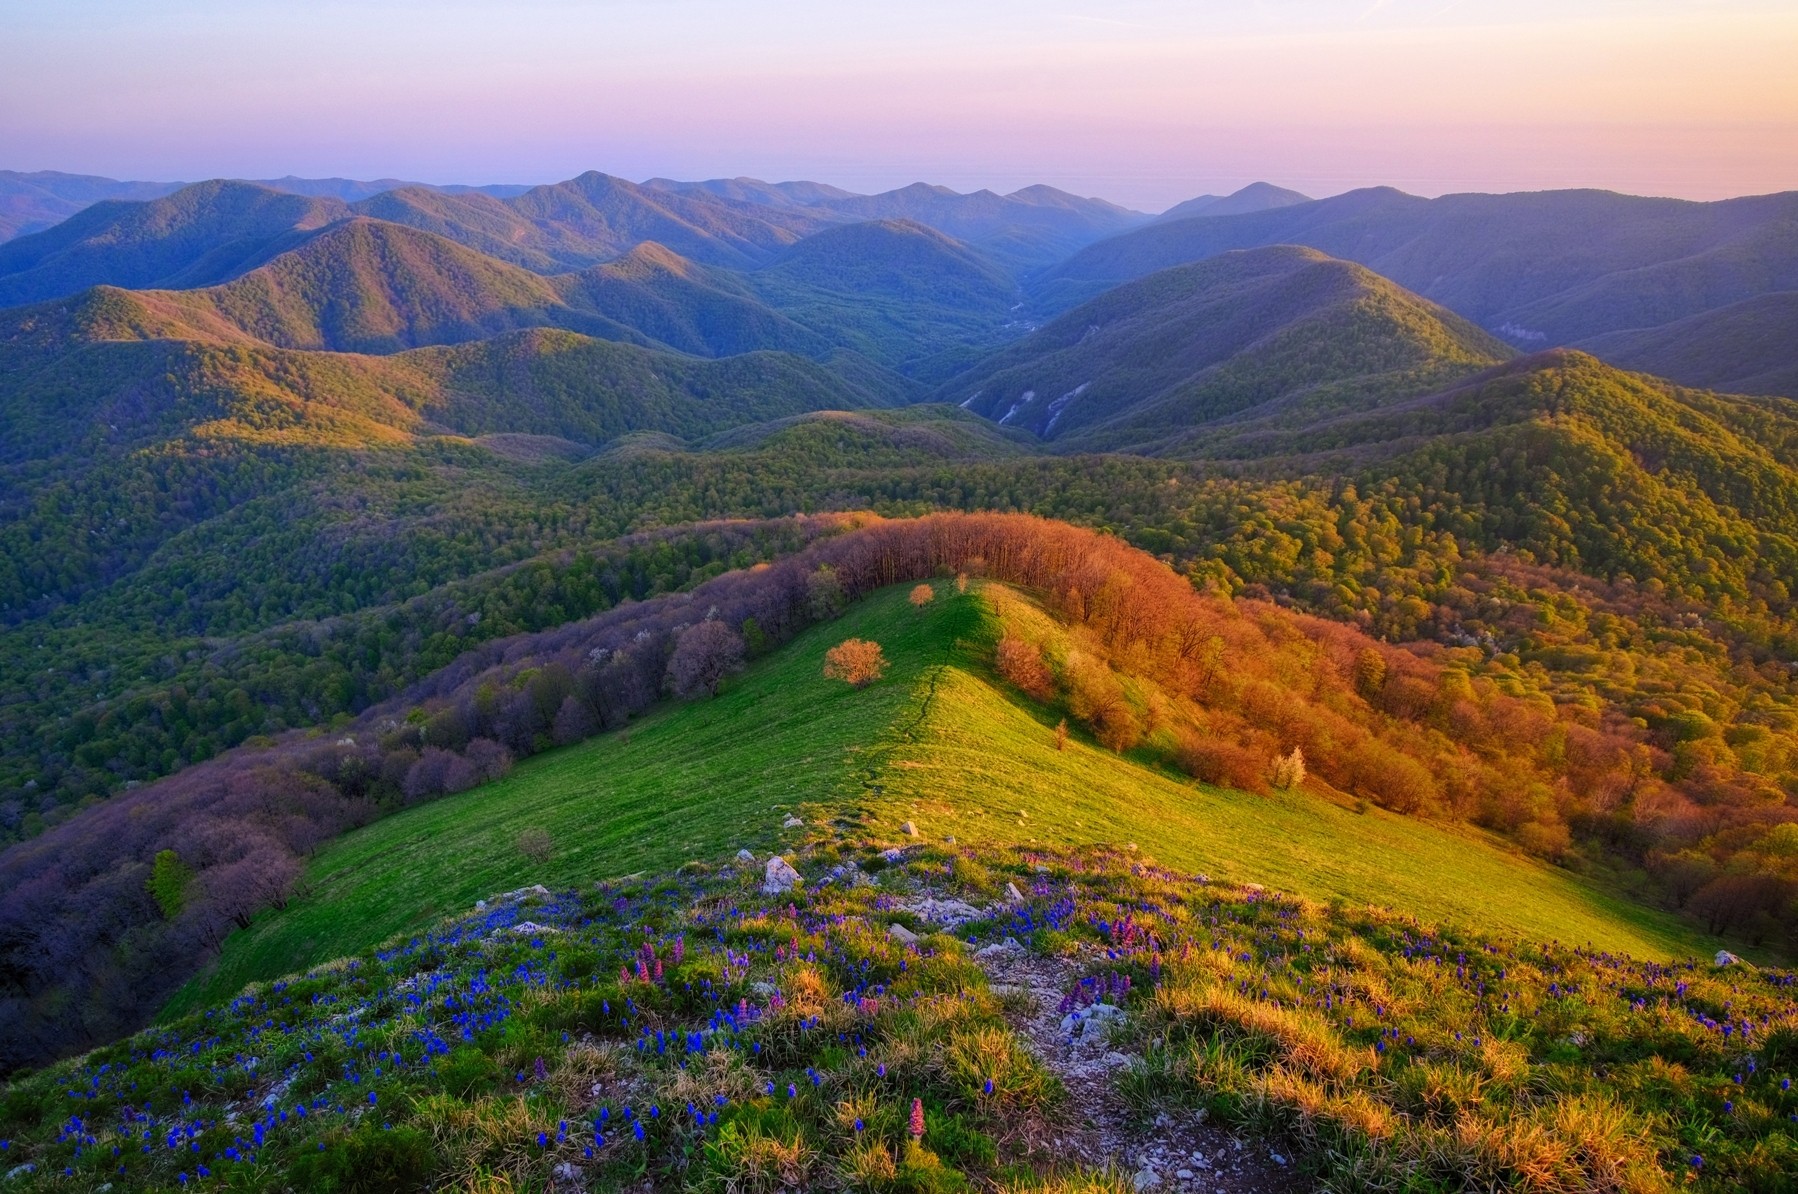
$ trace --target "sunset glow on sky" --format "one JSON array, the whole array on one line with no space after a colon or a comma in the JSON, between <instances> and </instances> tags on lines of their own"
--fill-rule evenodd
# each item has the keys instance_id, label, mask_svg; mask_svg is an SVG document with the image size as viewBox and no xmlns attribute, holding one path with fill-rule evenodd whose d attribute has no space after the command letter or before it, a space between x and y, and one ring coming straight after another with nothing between
<instances>
[{"instance_id":1,"label":"sunset glow on sky","mask_svg":"<svg viewBox=\"0 0 1798 1194\"><path fill-rule=\"evenodd\" d=\"M61 0L53 4L0 0L0 169L51 169L153 179L296 174L410 178L436 182L542 182L594 168L625 176L810 178L868 191L924 179L964 190L1045 182L1150 210L1261 178L1318 195L1379 183L1420 193L1586 186L1700 198L1798 188L1798 6L1792 0L1485 2L1278 0L1233 4L1132 0L745 3L740 0L532 0L479 4L458 0L277 3L272 0Z\"/></svg>"}]
</instances>

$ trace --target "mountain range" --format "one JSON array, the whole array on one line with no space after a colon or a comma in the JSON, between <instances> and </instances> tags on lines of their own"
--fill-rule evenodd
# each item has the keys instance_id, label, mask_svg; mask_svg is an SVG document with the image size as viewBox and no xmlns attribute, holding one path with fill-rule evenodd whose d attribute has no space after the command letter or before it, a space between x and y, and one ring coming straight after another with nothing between
<instances>
[{"instance_id":1,"label":"mountain range","mask_svg":"<svg viewBox=\"0 0 1798 1194\"><path fill-rule=\"evenodd\" d=\"M1204 790L1244 793L1245 858L1286 849L1275 828L1326 812L1331 850L1366 850L1389 819L1440 860L1477 836L1519 911L1552 887L1556 921L1644 943L1623 921L1656 916L1692 939L1798 952L1798 876L1774 831L1797 818L1798 464L1788 195L1698 205L1585 192L1422 199L1380 190L1316 200L1262 185L1154 217L1042 187L964 195L922 184L871 197L810 183L629 181L591 173L516 192L212 181L145 198L108 198L0 247L0 825L15 886L0 894L0 1058L37 1061L130 1028L248 924L283 924L275 957L220 970L224 986L289 970L307 931L279 915L307 858L374 817L407 834L405 810L562 746L565 767L602 728L636 735L683 680L677 645L696 628L760 675L791 667L752 717L687 706L690 731L764 746L772 710L791 736L720 769L792 765L827 700L844 717L827 743L846 803L899 799L898 768L869 787L868 744L973 717L1007 736L918 758L903 816L1031 746L1043 801L1120 775L1175 810ZM853 715L867 692L825 677L823 657L849 625L885 639L916 683L876 726ZM944 651L975 652L965 678L897 647L929 625ZM716 785L663 761L656 789L703 803ZM163 849L195 862L194 899L164 858L165 903L152 882ZM603 782L550 784L566 796L647 776L640 753ZM108 831L177 807L190 810L150 838ZM1562 889L1603 889L1606 917L1582 919ZM813 624L817 657L777 653ZM1044 812L995 787L993 808ZM512 866L512 829L488 843ZM235 853L280 832L281 850Z\"/></svg>"},{"instance_id":2,"label":"mountain range","mask_svg":"<svg viewBox=\"0 0 1798 1194\"><path fill-rule=\"evenodd\" d=\"M938 396L1009 426L1024 427L1065 450L1190 451L1192 435L1226 420L1240 431L1258 418L1276 417L1289 424L1322 419L1339 407L1367 408L1387 398L1408 397L1497 363L1512 354L1504 344L1465 321L1359 266L1302 247L1278 246L1234 252L1155 273L1106 292L995 354L939 391Z\"/></svg>"},{"instance_id":3,"label":"mountain range","mask_svg":"<svg viewBox=\"0 0 1798 1194\"><path fill-rule=\"evenodd\" d=\"M1390 188L1375 188L1246 214L1161 221L1089 246L1036 279L1031 300L1039 310L1061 310L1122 281L1227 251L1276 244L1300 244L1361 264L1481 325L1519 347L1536 348L1578 343L1604 334L1661 327L1768 293L1798 288L1798 192L1703 203L1592 191L1559 191L1506 195L1451 195L1425 200Z\"/></svg>"}]
</instances>

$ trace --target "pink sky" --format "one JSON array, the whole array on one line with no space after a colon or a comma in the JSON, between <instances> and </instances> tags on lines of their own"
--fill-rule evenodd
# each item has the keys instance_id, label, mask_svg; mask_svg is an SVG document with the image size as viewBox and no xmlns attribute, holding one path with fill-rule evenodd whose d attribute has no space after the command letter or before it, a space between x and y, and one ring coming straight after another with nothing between
<instances>
[{"instance_id":1,"label":"pink sky","mask_svg":"<svg viewBox=\"0 0 1798 1194\"><path fill-rule=\"evenodd\" d=\"M1045 182L1148 209L1262 178L1318 195L1381 182L1419 193L1587 186L1700 198L1798 188L1798 4L1752 0L1570 0L1499 5L1449 0L1264 0L1233 4L1120 0L1105 5L923 0L903 5L723 0L438 0L284 3L267 0L62 0L9 14L0 47L0 169L56 169L146 178L301 175L399 176L440 182L551 181L592 167L623 175L809 177L869 190L925 179L965 189Z\"/></svg>"}]
</instances>

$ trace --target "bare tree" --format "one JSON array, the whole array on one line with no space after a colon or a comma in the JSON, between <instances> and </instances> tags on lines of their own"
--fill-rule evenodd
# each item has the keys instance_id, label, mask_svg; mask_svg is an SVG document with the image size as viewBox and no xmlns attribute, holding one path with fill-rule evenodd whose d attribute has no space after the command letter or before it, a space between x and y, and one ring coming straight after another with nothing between
<instances>
[{"instance_id":1,"label":"bare tree","mask_svg":"<svg viewBox=\"0 0 1798 1194\"><path fill-rule=\"evenodd\" d=\"M676 695L685 698L705 692L715 696L724 677L742 668L745 655L743 638L720 620L708 620L689 627L680 633L667 668L668 682Z\"/></svg>"},{"instance_id":2,"label":"bare tree","mask_svg":"<svg viewBox=\"0 0 1798 1194\"><path fill-rule=\"evenodd\" d=\"M552 728L552 736L558 745L566 745L586 739L598 732L600 723L589 704L584 699L571 694L565 698L555 717Z\"/></svg>"}]
</instances>

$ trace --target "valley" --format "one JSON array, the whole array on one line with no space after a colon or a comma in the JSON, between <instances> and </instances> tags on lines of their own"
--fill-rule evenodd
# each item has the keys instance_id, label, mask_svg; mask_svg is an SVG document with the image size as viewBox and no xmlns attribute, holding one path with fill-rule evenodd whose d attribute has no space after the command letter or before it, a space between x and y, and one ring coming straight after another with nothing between
<instances>
[{"instance_id":1,"label":"valley","mask_svg":"<svg viewBox=\"0 0 1798 1194\"><path fill-rule=\"evenodd\" d=\"M1144 1189L1138 1173L1060 1172L1051 1141L1084 1133L1059 1082L1092 1080L1119 1134L1204 1109L1211 1145L1250 1140L1258 1179L1291 1165L1294 1188L1779 1189L1793 1162L1791 961L1798 946L1798 452L1788 194L1700 203L1581 191L1420 198L1382 187L1319 199L1262 183L1151 214L1042 186L964 193L923 183L869 195L811 182L623 180L593 171L558 184L477 188L339 179L146 184L0 174L0 487L0 1059L9 1071L0 1129L34 1188L284 1188L733 1188L1032 1189ZM1114 1051L1088 1056L1041 1000L1057 984L1072 1010L1115 999ZM882 665L845 683L826 653L872 643ZM133 1152L137 1116L180 1146ZM763 892L773 854L803 881ZM92 1102L46 1115L57 1086Z\"/></svg>"}]
</instances>

